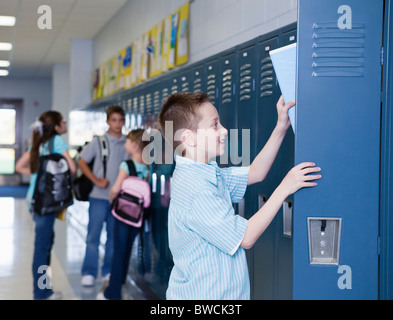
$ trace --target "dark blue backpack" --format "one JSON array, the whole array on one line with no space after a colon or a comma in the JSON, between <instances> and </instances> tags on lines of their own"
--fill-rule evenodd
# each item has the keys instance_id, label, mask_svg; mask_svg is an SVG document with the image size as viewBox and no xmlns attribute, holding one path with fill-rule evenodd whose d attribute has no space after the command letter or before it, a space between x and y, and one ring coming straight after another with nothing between
<instances>
[{"instance_id":1,"label":"dark blue backpack","mask_svg":"<svg viewBox=\"0 0 393 320\"><path fill-rule=\"evenodd\" d=\"M60 154L53 154L53 136L48 143L48 155L40 156L37 173L37 178L32 201L32 211L37 214L44 215L55 213L73 204L73 200L71 174L67 160Z\"/></svg>"}]
</instances>

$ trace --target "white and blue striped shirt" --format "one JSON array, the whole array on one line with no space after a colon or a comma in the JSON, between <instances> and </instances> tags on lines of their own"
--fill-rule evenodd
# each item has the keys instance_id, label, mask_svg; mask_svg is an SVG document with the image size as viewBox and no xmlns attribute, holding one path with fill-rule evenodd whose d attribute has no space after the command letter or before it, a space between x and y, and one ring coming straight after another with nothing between
<instances>
[{"instance_id":1,"label":"white and blue striped shirt","mask_svg":"<svg viewBox=\"0 0 393 320\"><path fill-rule=\"evenodd\" d=\"M232 202L236 203L242 200L247 186L248 176L248 167L241 167L219 168L215 161L208 164L197 162L187 158L177 156L171 187L171 198L168 221L169 245L174 261L174 266L172 270L166 295L168 300L177 299L208 299L223 300L250 299L250 285L245 250L239 246L244 236L248 221L239 215L235 215Z\"/></svg>"}]
</instances>

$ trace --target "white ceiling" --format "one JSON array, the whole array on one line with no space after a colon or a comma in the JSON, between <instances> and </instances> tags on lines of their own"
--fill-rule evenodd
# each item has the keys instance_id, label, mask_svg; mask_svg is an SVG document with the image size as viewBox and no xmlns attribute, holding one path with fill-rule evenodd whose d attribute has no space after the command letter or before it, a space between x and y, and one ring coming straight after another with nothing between
<instances>
[{"instance_id":1,"label":"white ceiling","mask_svg":"<svg viewBox=\"0 0 393 320\"><path fill-rule=\"evenodd\" d=\"M6 78L50 78L53 64L58 63L69 63L70 56L71 38L94 38L99 32L123 6L128 0L10 0L0 0L0 15L16 16L16 25L12 27L0 26L0 42L10 42L14 45L11 52L0 51L0 60L10 60L9 74ZM52 29L41 30L36 23L42 14L37 13L38 8L44 4L50 6L52 13Z\"/></svg>"}]
</instances>

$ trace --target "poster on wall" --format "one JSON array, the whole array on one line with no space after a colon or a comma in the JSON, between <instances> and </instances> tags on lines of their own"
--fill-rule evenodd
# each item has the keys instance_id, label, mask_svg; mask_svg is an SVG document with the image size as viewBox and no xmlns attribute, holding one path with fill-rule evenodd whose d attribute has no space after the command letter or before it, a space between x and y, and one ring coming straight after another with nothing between
<instances>
[{"instance_id":1,"label":"poster on wall","mask_svg":"<svg viewBox=\"0 0 393 320\"><path fill-rule=\"evenodd\" d=\"M118 69L116 83L116 90L119 90L124 89L124 70L123 66L124 58L126 53L126 49L124 47L119 53L117 57L117 65Z\"/></svg>"},{"instance_id":2,"label":"poster on wall","mask_svg":"<svg viewBox=\"0 0 393 320\"><path fill-rule=\"evenodd\" d=\"M150 34L149 43L147 47L148 57L149 73L149 77L153 77L157 75L157 62L156 64L157 49L158 27L157 25L150 30Z\"/></svg>"},{"instance_id":3,"label":"poster on wall","mask_svg":"<svg viewBox=\"0 0 393 320\"><path fill-rule=\"evenodd\" d=\"M168 65L170 46L171 26L171 16L169 16L164 19L163 23L164 27L163 37L162 60L161 58L162 63L162 68L163 72L168 70Z\"/></svg>"},{"instance_id":4,"label":"poster on wall","mask_svg":"<svg viewBox=\"0 0 393 320\"><path fill-rule=\"evenodd\" d=\"M138 83L140 77L141 63L141 49L142 37L140 37L134 41L132 45L133 50L132 51L131 75L131 86L133 86Z\"/></svg>"},{"instance_id":5,"label":"poster on wall","mask_svg":"<svg viewBox=\"0 0 393 320\"><path fill-rule=\"evenodd\" d=\"M149 55L148 48L150 40L150 31L145 33L142 37L142 41L141 60L141 68L139 80L140 82L148 79L149 71Z\"/></svg>"},{"instance_id":6,"label":"poster on wall","mask_svg":"<svg viewBox=\"0 0 393 320\"><path fill-rule=\"evenodd\" d=\"M179 29L177 33L177 44L176 49L177 47L176 58L176 65L180 65L185 64L188 60L188 36L189 14L189 2L187 2L184 6L180 8L179 13L180 17L179 18Z\"/></svg>"},{"instance_id":7,"label":"poster on wall","mask_svg":"<svg viewBox=\"0 0 393 320\"><path fill-rule=\"evenodd\" d=\"M123 60L123 65L124 83L124 89L132 88L131 87L131 67L132 49L132 45L131 45L126 48L125 49L125 54Z\"/></svg>"},{"instance_id":8,"label":"poster on wall","mask_svg":"<svg viewBox=\"0 0 393 320\"><path fill-rule=\"evenodd\" d=\"M169 56L167 62L167 68L170 69L174 67L176 62L176 54L177 36L179 17L179 11L177 11L171 15L171 21L170 41L169 52Z\"/></svg>"}]
</instances>

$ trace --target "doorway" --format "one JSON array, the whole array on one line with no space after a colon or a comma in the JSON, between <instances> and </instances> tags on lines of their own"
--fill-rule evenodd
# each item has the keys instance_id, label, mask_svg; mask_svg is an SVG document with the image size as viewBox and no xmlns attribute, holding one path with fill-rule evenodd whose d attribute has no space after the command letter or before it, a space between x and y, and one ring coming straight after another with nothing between
<instances>
[{"instance_id":1,"label":"doorway","mask_svg":"<svg viewBox=\"0 0 393 320\"><path fill-rule=\"evenodd\" d=\"M17 185L21 183L21 178L19 174L15 173L15 161L21 156L22 148L21 142L22 140L22 124L23 100L19 99L0 99L0 185Z\"/></svg>"}]
</instances>

